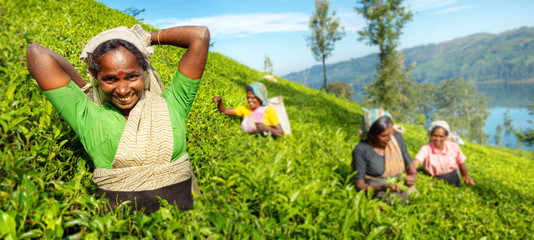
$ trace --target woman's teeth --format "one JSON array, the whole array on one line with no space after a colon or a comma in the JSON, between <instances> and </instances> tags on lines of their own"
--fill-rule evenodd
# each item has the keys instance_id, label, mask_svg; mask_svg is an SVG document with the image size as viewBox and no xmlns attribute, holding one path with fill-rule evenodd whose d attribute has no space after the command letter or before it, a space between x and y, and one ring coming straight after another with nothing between
<instances>
[{"instance_id":1,"label":"woman's teeth","mask_svg":"<svg viewBox=\"0 0 534 240\"><path fill-rule=\"evenodd\" d=\"M120 98L122 97L117 97L117 99L123 102L129 101L128 100L132 97L128 97Z\"/></svg>"}]
</instances>

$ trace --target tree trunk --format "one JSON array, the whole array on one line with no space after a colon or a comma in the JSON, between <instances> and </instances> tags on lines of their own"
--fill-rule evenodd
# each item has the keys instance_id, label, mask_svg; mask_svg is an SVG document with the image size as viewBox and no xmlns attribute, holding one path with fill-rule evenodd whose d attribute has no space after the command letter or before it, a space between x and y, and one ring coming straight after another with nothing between
<instances>
[{"instance_id":1,"label":"tree trunk","mask_svg":"<svg viewBox=\"0 0 534 240\"><path fill-rule=\"evenodd\" d=\"M383 65L385 61L385 52L383 44L380 44L379 47L380 52L379 55L380 61L379 65L379 69L382 69Z\"/></svg>"},{"instance_id":2,"label":"tree trunk","mask_svg":"<svg viewBox=\"0 0 534 240\"><path fill-rule=\"evenodd\" d=\"M326 56L323 54L322 60L323 72L324 79L323 84L321 89L325 90L326 92L327 88L327 77L325 64L325 60Z\"/></svg>"}]
</instances>

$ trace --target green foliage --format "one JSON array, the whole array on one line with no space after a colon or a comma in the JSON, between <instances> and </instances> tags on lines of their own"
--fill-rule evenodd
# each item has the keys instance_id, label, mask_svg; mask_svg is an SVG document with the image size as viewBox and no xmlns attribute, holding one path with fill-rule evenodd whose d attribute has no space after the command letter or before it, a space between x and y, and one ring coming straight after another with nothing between
<instances>
[{"instance_id":1,"label":"green foliage","mask_svg":"<svg viewBox=\"0 0 534 240\"><path fill-rule=\"evenodd\" d=\"M367 106L381 107L390 111L393 115L397 116L397 119L402 122L412 122L411 117L416 105L415 104L416 100L413 91L413 85L417 84L410 77L408 73L409 69L405 69L403 64L404 58L400 52L394 52L387 55L386 59L377 70L377 76L373 82L365 86L364 89L368 94L361 101L362 105Z\"/></svg>"},{"instance_id":2,"label":"green foliage","mask_svg":"<svg viewBox=\"0 0 534 240\"><path fill-rule=\"evenodd\" d=\"M466 163L478 186L466 188L455 188L420 174L416 185L421 194L411 197L411 204L394 203L390 206L370 198L362 192L356 192L351 181L351 152L358 139L358 129L362 113L361 106L280 78L276 83L264 82L271 96L283 95L294 134L276 140L248 135L240 130L238 119L221 115L211 101L212 95L223 95L229 106L246 105L244 87L263 75L218 53L210 53L205 73L187 122L187 144L202 195L195 197L195 209L184 212L166 204L157 212L147 215L137 212L130 213L128 203L113 212L105 214L101 212L103 202L96 197L92 175L93 167L79 140L46 99L26 70L24 50L32 42L37 42L65 56L83 76L85 65L77 58L85 42L102 30L122 25L132 26L137 20L94 1L76 0L67 1L47 0L0 0L0 47L0 90L0 122L0 239L30 238L67 239L263 239L267 238L290 239L424 239L449 238L526 239L531 237L534 211L533 176L534 162L507 149L501 151L468 143L462 149L468 158ZM167 85L175 71L183 49L156 47L152 62ZM425 142L424 128L406 125L405 139L410 153L414 155Z\"/></svg>"},{"instance_id":3,"label":"green foliage","mask_svg":"<svg viewBox=\"0 0 534 240\"><path fill-rule=\"evenodd\" d=\"M272 75L273 69L273 64L270 57L267 55L265 55L264 66L264 72L268 73Z\"/></svg>"},{"instance_id":4,"label":"green foliage","mask_svg":"<svg viewBox=\"0 0 534 240\"><path fill-rule=\"evenodd\" d=\"M488 135L484 133L482 128L485 124L486 119L490 113L486 110L487 100L482 94L478 93L474 87L469 83L459 78L454 78L446 81L442 81L435 95L435 105L436 111L433 115L433 120L446 120L450 126L454 126L455 131L461 136L467 140L483 144L487 142Z\"/></svg>"},{"instance_id":5,"label":"green foliage","mask_svg":"<svg viewBox=\"0 0 534 240\"><path fill-rule=\"evenodd\" d=\"M399 43L399 39L403 27L406 22L411 20L413 14L402 5L403 0L361 0L358 2L360 6L355 8L355 11L362 15L367 22L367 26L362 30L358 31L360 41L367 40L369 45L374 45L379 47L379 63L376 68L376 78L364 88L368 95L362 100L366 104L386 109L398 114L408 111L407 107L412 107L408 102L408 96L404 94L403 89L408 89L409 79L407 71L404 67L404 58L401 53L396 50Z\"/></svg>"},{"instance_id":6,"label":"green foliage","mask_svg":"<svg viewBox=\"0 0 534 240\"><path fill-rule=\"evenodd\" d=\"M323 84L321 89L327 89L327 78L325 66L325 61L331 54L334 48L334 43L342 38L345 34L344 27L339 25L339 19L334 19L336 12L335 10L329 15L329 8L330 0L315 0L316 9L309 22L309 27L312 31L311 35L307 37L308 44L316 60L322 62L323 70Z\"/></svg>"},{"instance_id":7,"label":"green foliage","mask_svg":"<svg viewBox=\"0 0 534 240\"><path fill-rule=\"evenodd\" d=\"M348 101L352 101L352 88L345 83L343 82L336 81L329 84L328 83L327 92L329 93L333 93L336 97L347 100Z\"/></svg>"},{"instance_id":8,"label":"green foliage","mask_svg":"<svg viewBox=\"0 0 534 240\"><path fill-rule=\"evenodd\" d=\"M494 137L495 145L500 146L504 145L502 144L502 135L503 129L502 125L499 124L496 128L496 133Z\"/></svg>"},{"instance_id":9,"label":"green foliage","mask_svg":"<svg viewBox=\"0 0 534 240\"><path fill-rule=\"evenodd\" d=\"M529 129L525 130L515 130L514 133L515 134L518 141L525 143L529 146L533 146L534 144L534 129ZM534 102L532 102L532 103L528 105L530 115L534 115ZM531 124L534 122L531 120L528 122ZM505 120L505 127L507 123ZM509 123L510 125L512 124L510 123Z\"/></svg>"},{"instance_id":10,"label":"green foliage","mask_svg":"<svg viewBox=\"0 0 534 240\"><path fill-rule=\"evenodd\" d=\"M387 57L395 52L399 43L398 40L402 33L402 29L405 24L412 19L413 15L410 10L403 6L402 5L403 0L359 0L358 3L359 7L355 7L356 12L363 15L364 18L367 22L367 26L362 30L358 31L360 41L367 40L369 45L374 46L379 46L379 56L381 67L382 68Z\"/></svg>"},{"instance_id":11,"label":"green foliage","mask_svg":"<svg viewBox=\"0 0 534 240\"><path fill-rule=\"evenodd\" d=\"M513 134L514 130L512 123L512 121L509 115L509 111L508 109L505 113L504 111L503 118L504 133L505 145L506 147L510 147L511 143L508 141L510 134Z\"/></svg>"}]
</instances>

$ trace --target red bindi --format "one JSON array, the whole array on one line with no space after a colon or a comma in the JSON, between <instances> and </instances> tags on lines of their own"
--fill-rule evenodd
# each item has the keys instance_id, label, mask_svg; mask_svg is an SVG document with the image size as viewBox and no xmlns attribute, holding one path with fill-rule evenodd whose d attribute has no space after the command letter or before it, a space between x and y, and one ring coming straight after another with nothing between
<instances>
[{"instance_id":1,"label":"red bindi","mask_svg":"<svg viewBox=\"0 0 534 240\"><path fill-rule=\"evenodd\" d=\"M119 71L118 74L119 77L122 77L124 73L123 71Z\"/></svg>"}]
</instances>

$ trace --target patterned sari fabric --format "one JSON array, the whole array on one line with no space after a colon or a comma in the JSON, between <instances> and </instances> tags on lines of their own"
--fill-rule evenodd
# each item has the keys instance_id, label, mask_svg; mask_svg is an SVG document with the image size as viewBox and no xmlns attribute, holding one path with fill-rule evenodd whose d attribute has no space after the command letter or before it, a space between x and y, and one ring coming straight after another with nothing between
<instances>
[{"instance_id":1,"label":"patterned sari fabric","mask_svg":"<svg viewBox=\"0 0 534 240\"><path fill-rule=\"evenodd\" d=\"M256 108L253 112L243 119L241 125L242 130L243 130L248 133L252 133L256 131L257 130L256 125L256 123L264 123L264 116L267 109L267 107L263 106L259 106L261 107Z\"/></svg>"},{"instance_id":2,"label":"patterned sari fabric","mask_svg":"<svg viewBox=\"0 0 534 240\"><path fill-rule=\"evenodd\" d=\"M113 169L96 169L93 174L94 182L102 189L114 191L134 191L153 190L187 180L193 176L188 154L183 156L178 160L171 163L173 140L171 123L165 100L161 97L150 92L146 92L131 112L122 136L112 165Z\"/></svg>"},{"instance_id":3,"label":"patterned sari fabric","mask_svg":"<svg viewBox=\"0 0 534 240\"><path fill-rule=\"evenodd\" d=\"M392 137L385 149L384 155L385 161L385 169L383 174L382 177L388 177L395 176L399 174L405 170L405 165L402 153L395 137Z\"/></svg>"}]
</instances>

